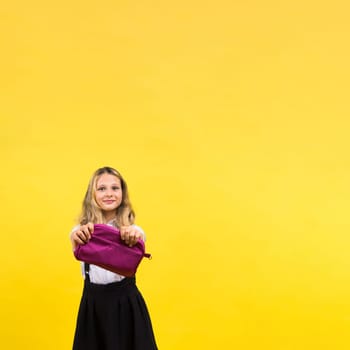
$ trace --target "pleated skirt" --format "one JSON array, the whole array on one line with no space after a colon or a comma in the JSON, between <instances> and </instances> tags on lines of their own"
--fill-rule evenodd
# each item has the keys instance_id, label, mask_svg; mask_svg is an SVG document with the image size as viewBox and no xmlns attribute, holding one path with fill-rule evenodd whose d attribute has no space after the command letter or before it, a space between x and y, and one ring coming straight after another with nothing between
<instances>
[{"instance_id":1,"label":"pleated skirt","mask_svg":"<svg viewBox=\"0 0 350 350\"><path fill-rule=\"evenodd\" d=\"M157 350L156 343L148 310L144 300L136 285L134 276L131 278L125 278L121 281L105 285L93 284L85 277L83 293L79 309L73 346L73 350Z\"/></svg>"}]
</instances>

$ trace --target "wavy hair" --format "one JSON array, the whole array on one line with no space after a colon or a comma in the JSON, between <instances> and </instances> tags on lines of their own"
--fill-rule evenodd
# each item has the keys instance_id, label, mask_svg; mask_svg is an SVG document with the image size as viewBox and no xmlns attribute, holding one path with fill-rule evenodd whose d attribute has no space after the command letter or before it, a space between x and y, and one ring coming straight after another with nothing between
<instances>
[{"instance_id":1,"label":"wavy hair","mask_svg":"<svg viewBox=\"0 0 350 350\"><path fill-rule=\"evenodd\" d=\"M101 209L98 205L95 198L95 193L97 188L97 182L100 176L104 174L108 174L113 175L120 179L122 192L122 201L120 205L116 210L116 214L115 225L118 227L125 225L133 225L135 218L135 213L130 202L127 185L121 174L115 169L107 166L106 166L96 170L89 182L88 186L82 205L82 210L79 219L79 223L82 225L86 224L89 222L96 224L102 223L106 223Z\"/></svg>"}]
</instances>

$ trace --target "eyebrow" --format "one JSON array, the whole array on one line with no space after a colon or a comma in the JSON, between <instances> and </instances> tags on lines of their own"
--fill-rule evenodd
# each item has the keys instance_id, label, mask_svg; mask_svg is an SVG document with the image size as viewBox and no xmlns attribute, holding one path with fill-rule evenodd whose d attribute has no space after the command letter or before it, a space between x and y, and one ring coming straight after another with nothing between
<instances>
[{"instance_id":1,"label":"eyebrow","mask_svg":"<svg viewBox=\"0 0 350 350\"><path fill-rule=\"evenodd\" d=\"M107 185L103 183L101 184L97 184L97 187L106 186L107 186ZM119 184L117 183L113 183L109 185L113 186L119 186Z\"/></svg>"}]
</instances>

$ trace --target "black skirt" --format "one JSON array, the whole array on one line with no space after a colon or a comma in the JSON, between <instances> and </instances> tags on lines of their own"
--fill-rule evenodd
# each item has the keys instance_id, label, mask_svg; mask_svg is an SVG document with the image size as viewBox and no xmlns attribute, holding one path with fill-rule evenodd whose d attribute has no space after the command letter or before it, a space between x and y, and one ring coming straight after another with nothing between
<instances>
[{"instance_id":1,"label":"black skirt","mask_svg":"<svg viewBox=\"0 0 350 350\"><path fill-rule=\"evenodd\" d=\"M87 274L84 284L84 288L79 310L74 340L73 350L157 350L151 322L145 302L135 283L135 278L125 278L121 281L103 285L91 283Z\"/></svg>"}]
</instances>

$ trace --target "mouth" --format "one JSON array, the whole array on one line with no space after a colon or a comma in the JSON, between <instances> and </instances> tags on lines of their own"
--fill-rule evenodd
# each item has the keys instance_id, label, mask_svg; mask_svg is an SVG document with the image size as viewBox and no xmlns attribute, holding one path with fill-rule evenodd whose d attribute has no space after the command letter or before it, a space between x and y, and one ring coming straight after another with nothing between
<instances>
[{"instance_id":1,"label":"mouth","mask_svg":"<svg viewBox=\"0 0 350 350\"><path fill-rule=\"evenodd\" d=\"M105 204L112 204L116 201L112 200L106 200L102 202Z\"/></svg>"}]
</instances>

